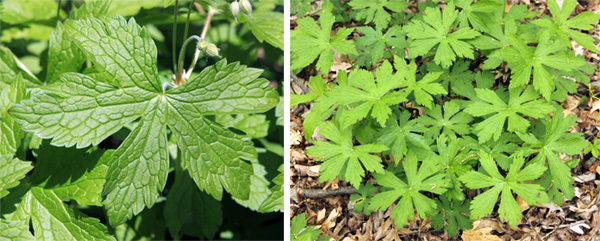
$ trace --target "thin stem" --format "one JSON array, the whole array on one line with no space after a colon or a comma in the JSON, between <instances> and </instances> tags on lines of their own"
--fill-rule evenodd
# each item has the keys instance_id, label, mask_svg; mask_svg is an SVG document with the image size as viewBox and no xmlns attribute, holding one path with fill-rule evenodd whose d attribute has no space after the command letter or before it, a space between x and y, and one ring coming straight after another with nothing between
<instances>
[{"instance_id":1,"label":"thin stem","mask_svg":"<svg viewBox=\"0 0 600 241\"><path fill-rule=\"evenodd\" d=\"M175 82L176 86L178 86L182 84L183 68L183 64L185 57L185 52L188 44L189 44L195 40L198 42L202 41L202 38L201 38L196 35L192 35L185 41L180 51L179 56L178 68L176 74L176 78ZM196 60L192 61L195 62L195 61Z\"/></svg>"},{"instance_id":2,"label":"thin stem","mask_svg":"<svg viewBox=\"0 0 600 241\"><path fill-rule=\"evenodd\" d=\"M202 31L201 39L205 39L205 36L209 27L210 27L210 23L211 19L215 12L214 10L209 10L209 12L203 28L203 33ZM190 67L189 67L186 75L186 79L189 78L189 77L193 70L196 64L198 58L200 54L200 50L196 48L195 54L191 64L190 63Z\"/></svg>"},{"instance_id":3,"label":"thin stem","mask_svg":"<svg viewBox=\"0 0 600 241\"><path fill-rule=\"evenodd\" d=\"M188 12L185 26L184 31L184 38L187 38L188 34L189 22L190 17L193 5L195 2L195 0L192 0L188 9Z\"/></svg>"},{"instance_id":4,"label":"thin stem","mask_svg":"<svg viewBox=\"0 0 600 241\"><path fill-rule=\"evenodd\" d=\"M205 23L201 36L202 39L204 39L206 35L208 28L209 28L211 19L215 12L215 10L210 9L207 17Z\"/></svg>"},{"instance_id":5,"label":"thin stem","mask_svg":"<svg viewBox=\"0 0 600 241\"><path fill-rule=\"evenodd\" d=\"M58 4L56 17L57 21L60 21L60 14L61 4L61 0L58 0Z\"/></svg>"},{"instance_id":6,"label":"thin stem","mask_svg":"<svg viewBox=\"0 0 600 241\"><path fill-rule=\"evenodd\" d=\"M178 5L178 0L175 0L174 17L173 27L172 44L172 52L173 66L173 70L176 70L177 68L176 58L177 58L176 54L176 50L177 30L177 25Z\"/></svg>"}]
</instances>

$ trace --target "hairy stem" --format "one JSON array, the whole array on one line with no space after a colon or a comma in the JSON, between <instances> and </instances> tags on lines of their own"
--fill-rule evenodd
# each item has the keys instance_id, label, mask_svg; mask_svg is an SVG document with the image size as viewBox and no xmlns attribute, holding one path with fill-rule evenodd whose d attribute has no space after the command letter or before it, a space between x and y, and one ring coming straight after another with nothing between
<instances>
[{"instance_id":1,"label":"hairy stem","mask_svg":"<svg viewBox=\"0 0 600 241\"><path fill-rule=\"evenodd\" d=\"M198 42L202 41L202 38L197 36L198 35L192 35L185 41L180 51L179 56L179 60L177 65L178 67L176 74L176 76L175 85L178 86L182 84L183 82L183 64L185 57L185 52L188 44L189 44L195 40ZM196 57L193 61L195 64L196 60Z\"/></svg>"},{"instance_id":2,"label":"hairy stem","mask_svg":"<svg viewBox=\"0 0 600 241\"><path fill-rule=\"evenodd\" d=\"M207 18L204 25L201 37L201 39L204 39L208 29L209 28L211 19L215 12L214 10L210 10L208 14ZM186 79L189 78L190 74L192 73L195 66L198 58L200 54L200 50L196 48L196 50L192 62L189 67L186 75Z\"/></svg>"},{"instance_id":3,"label":"hairy stem","mask_svg":"<svg viewBox=\"0 0 600 241\"><path fill-rule=\"evenodd\" d=\"M196 0L192 0L192 1L189 6L187 16L186 22L184 30L184 38L187 38L188 34L189 22L191 21L189 21L193 5L194 5L195 1Z\"/></svg>"},{"instance_id":4,"label":"hairy stem","mask_svg":"<svg viewBox=\"0 0 600 241\"><path fill-rule=\"evenodd\" d=\"M173 70L176 70L177 68L176 58L177 58L176 54L176 50L177 30L177 25L178 5L178 0L175 0L174 17L173 26L172 45L172 52L173 66Z\"/></svg>"}]
</instances>

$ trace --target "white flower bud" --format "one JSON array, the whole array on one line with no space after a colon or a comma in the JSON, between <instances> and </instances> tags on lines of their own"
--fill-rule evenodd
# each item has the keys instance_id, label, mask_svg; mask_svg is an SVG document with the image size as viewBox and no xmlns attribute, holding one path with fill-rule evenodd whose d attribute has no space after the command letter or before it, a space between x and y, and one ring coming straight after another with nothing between
<instances>
[{"instance_id":1,"label":"white flower bud","mask_svg":"<svg viewBox=\"0 0 600 241\"><path fill-rule=\"evenodd\" d=\"M217 57L221 58L221 56L219 54L219 50L216 46L215 44L209 43L205 51L206 54L212 57Z\"/></svg>"},{"instance_id":2,"label":"white flower bud","mask_svg":"<svg viewBox=\"0 0 600 241\"><path fill-rule=\"evenodd\" d=\"M252 6L249 0L240 0L240 4L239 2L242 12L244 13L251 17L252 10Z\"/></svg>"},{"instance_id":3,"label":"white flower bud","mask_svg":"<svg viewBox=\"0 0 600 241\"><path fill-rule=\"evenodd\" d=\"M230 4L230 10L235 19L236 23L237 22L237 18L240 12L240 8L239 4L236 0Z\"/></svg>"},{"instance_id":4,"label":"white flower bud","mask_svg":"<svg viewBox=\"0 0 600 241\"><path fill-rule=\"evenodd\" d=\"M197 47L200 51L205 51L208 46L208 43L206 41L202 40L203 41L198 42Z\"/></svg>"}]
</instances>

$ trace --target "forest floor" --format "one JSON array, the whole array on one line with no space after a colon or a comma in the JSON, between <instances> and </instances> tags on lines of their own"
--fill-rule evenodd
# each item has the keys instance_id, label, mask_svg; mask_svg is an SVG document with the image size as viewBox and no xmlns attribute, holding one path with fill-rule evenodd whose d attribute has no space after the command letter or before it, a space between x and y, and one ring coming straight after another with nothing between
<instances>
[{"instance_id":1,"label":"forest floor","mask_svg":"<svg viewBox=\"0 0 600 241\"><path fill-rule=\"evenodd\" d=\"M310 110L311 103L294 106L290 111L291 129L290 137L291 160L291 218L305 212L309 225L315 225L326 235L336 240L600 240L600 159L584 152L577 156L561 157L561 159L580 158L580 164L572 170L576 195L572 200L566 200L562 206L556 206L552 204L539 204L531 207L524 202L519 203L524 214L518 225L514 228L501 221L496 214L474 221L472 230L463 231L453 238L448 237L443 230L437 230L431 227L429 219L423 220L417 217L399 230L390 216L393 205L385 212L373 212L370 216L352 211L353 205L349 198L354 189L346 181L319 183L319 168L321 163L311 159L304 151L312 144L304 138L303 119ZM594 90L596 96L600 95L600 56L575 44L574 49L577 54L583 55L595 68L595 73L590 76L591 82L589 86L580 85L576 94L569 95L562 105L565 113L578 115L575 131L582 132L587 141L600 137L600 98L589 98L590 94L589 90ZM580 0L573 16L584 11L600 13L600 0ZM308 87L307 75L291 76L292 94L303 94ZM532 11L537 11L543 14L550 14L544 1L528 0L520 0L519 4L527 4ZM595 40L596 46L600 48L600 24L596 24L589 32ZM344 64L340 58L339 66L333 66L339 69L349 68L350 64ZM296 27L296 16L291 17L291 29ZM312 140L325 140L316 132ZM312 64L307 71L316 71ZM330 72L329 77L334 78L335 72ZM322 190L315 195L313 190ZM319 8L318 0L314 9ZM312 14L317 15L316 10Z\"/></svg>"}]
</instances>

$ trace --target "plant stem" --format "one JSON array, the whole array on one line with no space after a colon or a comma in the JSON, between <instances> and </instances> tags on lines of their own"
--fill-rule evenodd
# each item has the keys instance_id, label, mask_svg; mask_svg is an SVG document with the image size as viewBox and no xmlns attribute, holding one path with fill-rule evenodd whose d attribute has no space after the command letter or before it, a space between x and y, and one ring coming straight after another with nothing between
<instances>
[{"instance_id":1,"label":"plant stem","mask_svg":"<svg viewBox=\"0 0 600 241\"><path fill-rule=\"evenodd\" d=\"M202 38L197 36L198 35L192 35L185 41L180 51L179 56L179 60L177 65L178 67L176 74L176 76L175 85L178 86L182 84L183 82L183 64L185 57L185 52L188 44L195 40L198 42L202 41ZM194 58L193 62L195 63L196 61Z\"/></svg>"},{"instance_id":2,"label":"plant stem","mask_svg":"<svg viewBox=\"0 0 600 241\"><path fill-rule=\"evenodd\" d=\"M195 0L192 0L192 1L189 6L188 11L186 22L184 30L184 38L187 38L188 35L189 21L192 9L193 6L195 2Z\"/></svg>"},{"instance_id":3,"label":"plant stem","mask_svg":"<svg viewBox=\"0 0 600 241\"><path fill-rule=\"evenodd\" d=\"M209 12L203 28L203 33L202 31L201 39L204 39L208 29L210 27L210 23L211 19L215 12L214 10L209 10ZM186 75L186 79L189 78L189 77L195 66L198 58L200 54L200 50L196 48L195 54L191 64L190 63L190 67L189 67Z\"/></svg>"},{"instance_id":4,"label":"plant stem","mask_svg":"<svg viewBox=\"0 0 600 241\"><path fill-rule=\"evenodd\" d=\"M208 29L209 28L211 19L215 12L215 10L211 9L209 12L207 17L205 23L201 36L202 39L204 39Z\"/></svg>"},{"instance_id":5,"label":"plant stem","mask_svg":"<svg viewBox=\"0 0 600 241\"><path fill-rule=\"evenodd\" d=\"M56 17L57 21L60 21L60 12L61 6L60 8L61 4L61 0L58 0L58 4Z\"/></svg>"},{"instance_id":6,"label":"plant stem","mask_svg":"<svg viewBox=\"0 0 600 241\"><path fill-rule=\"evenodd\" d=\"M177 58L176 54L176 50L177 30L177 25L178 5L178 0L175 0L174 17L173 27L172 44L172 52L173 66L173 70L176 70L177 68L176 58Z\"/></svg>"}]
</instances>

